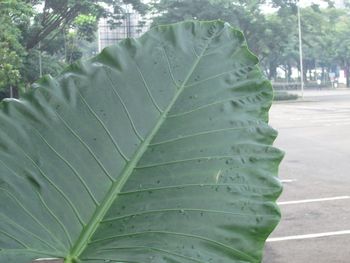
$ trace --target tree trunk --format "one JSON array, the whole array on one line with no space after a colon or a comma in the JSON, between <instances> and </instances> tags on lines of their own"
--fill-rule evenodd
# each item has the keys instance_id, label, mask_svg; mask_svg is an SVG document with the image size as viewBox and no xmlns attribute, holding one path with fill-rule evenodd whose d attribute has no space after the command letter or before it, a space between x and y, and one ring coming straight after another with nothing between
<instances>
[{"instance_id":1,"label":"tree trunk","mask_svg":"<svg viewBox=\"0 0 350 263\"><path fill-rule=\"evenodd\" d=\"M322 76L323 84L327 83L326 82L325 68L322 66Z\"/></svg>"},{"instance_id":2,"label":"tree trunk","mask_svg":"<svg viewBox=\"0 0 350 263\"><path fill-rule=\"evenodd\" d=\"M303 72L303 76L304 82L308 82L307 75L308 68L304 65L307 63L303 63L304 67Z\"/></svg>"},{"instance_id":3,"label":"tree trunk","mask_svg":"<svg viewBox=\"0 0 350 263\"><path fill-rule=\"evenodd\" d=\"M346 79L346 87L348 87L349 89L350 85L350 78L349 74L350 76L349 72L350 74L349 69L349 65L347 62L345 65L344 71Z\"/></svg>"},{"instance_id":4,"label":"tree trunk","mask_svg":"<svg viewBox=\"0 0 350 263\"><path fill-rule=\"evenodd\" d=\"M269 68L269 78L270 80L274 80L276 79L277 71L277 67L272 63L270 63Z\"/></svg>"},{"instance_id":5,"label":"tree trunk","mask_svg":"<svg viewBox=\"0 0 350 263\"><path fill-rule=\"evenodd\" d=\"M9 94L10 98L14 98L18 99L19 97L19 92L17 87L15 86L10 86Z\"/></svg>"},{"instance_id":6,"label":"tree trunk","mask_svg":"<svg viewBox=\"0 0 350 263\"><path fill-rule=\"evenodd\" d=\"M287 70L288 74L287 72L287 79L289 83L291 80L292 68L289 62L287 65Z\"/></svg>"}]
</instances>

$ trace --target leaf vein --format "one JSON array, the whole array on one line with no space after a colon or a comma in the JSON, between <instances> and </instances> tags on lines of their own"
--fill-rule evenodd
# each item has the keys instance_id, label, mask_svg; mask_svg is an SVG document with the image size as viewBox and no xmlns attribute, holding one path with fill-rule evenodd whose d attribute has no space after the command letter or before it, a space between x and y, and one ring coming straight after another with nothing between
<instances>
[{"instance_id":1,"label":"leaf vein","mask_svg":"<svg viewBox=\"0 0 350 263\"><path fill-rule=\"evenodd\" d=\"M223 72L217 74L206 78L201 80L199 80L188 85L185 87L187 88L196 86L204 82L215 79L224 75L234 73L239 71L240 70L247 68L251 67L250 66L246 66L238 69L235 69ZM238 87L243 84L247 82L251 82L255 81L254 79L252 80L240 80L235 83L234 87Z\"/></svg>"},{"instance_id":2,"label":"leaf vein","mask_svg":"<svg viewBox=\"0 0 350 263\"><path fill-rule=\"evenodd\" d=\"M108 70L111 70L108 66L105 72L108 79L112 87L113 93L115 94L122 105L125 112L131 125L133 130L139 139L140 141L144 141L144 139L140 134L138 131L126 105L122 99L120 95L117 90L117 86L114 81L110 76Z\"/></svg>"},{"instance_id":3,"label":"leaf vein","mask_svg":"<svg viewBox=\"0 0 350 263\"><path fill-rule=\"evenodd\" d=\"M61 227L63 230L67 238L70 245L72 245L72 239L68 231L63 223L53 211L48 207L46 203L43 199L40 193L37 193L39 198L41 202L51 215Z\"/></svg>"},{"instance_id":4,"label":"leaf vein","mask_svg":"<svg viewBox=\"0 0 350 263\"><path fill-rule=\"evenodd\" d=\"M64 225L59 219L51 210L46 204L43 199L40 193L38 191L37 193L41 202L44 206L49 212L56 220L59 225L60 223L60 225L64 231L67 237L70 244L72 243L71 238L67 230ZM0 159L0 162L12 173L17 177L22 179L23 178L10 168Z\"/></svg>"},{"instance_id":5,"label":"leaf vein","mask_svg":"<svg viewBox=\"0 0 350 263\"><path fill-rule=\"evenodd\" d=\"M169 57L164 47L162 45L162 50L165 56L166 62L167 62L168 70L174 85L176 85L174 86L178 88L180 87L175 79L172 68L171 69L171 65L170 62ZM198 59L198 56L197 57Z\"/></svg>"},{"instance_id":6,"label":"leaf vein","mask_svg":"<svg viewBox=\"0 0 350 263\"><path fill-rule=\"evenodd\" d=\"M115 147L117 151L127 163L129 161L129 159L123 152L118 144L105 124L97 114L94 110L89 104L79 91L78 90L79 95L86 106L90 112L95 118L97 121L102 127L112 142Z\"/></svg>"},{"instance_id":7,"label":"leaf vein","mask_svg":"<svg viewBox=\"0 0 350 263\"><path fill-rule=\"evenodd\" d=\"M109 179L109 180L113 182L115 181L113 177L111 176L107 170L100 161L95 154L87 144L87 143L83 141L83 140L70 126L56 111L56 114L60 120L61 120L64 125L73 135L84 147L88 151L98 164L102 170Z\"/></svg>"},{"instance_id":8,"label":"leaf vein","mask_svg":"<svg viewBox=\"0 0 350 263\"><path fill-rule=\"evenodd\" d=\"M132 249L143 249L157 251L155 252L160 252L171 255L181 258L186 259L188 259L192 261L200 263L205 263L191 257L185 256L181 254L173 252L163 249L147 246L131 246L129 247L114 247L101 249L101 251L115 250Z\"/></svg>"},{"instance_id":9,"label":"leaf vein","mask_svg":"<svg viewBox=\"0 0 350 263\"><path fill-rule=\"evenodd\" d=\"M91 190L88 186L86 182L84 180L72 165L50 144L39 132L39 131L34 128L33 128L42 140L54 153L57 156L66 164L75 175L83 186L89 195L96 206L100 204L99 203L93 194Z\"/></svg>"},{"instance_id":10,"label":"leaf vein","mask_svg":"<svg viewBox=\"0 0 350 263\"><path fill-rule=\"evenodd\" d=\"M167 117L172 118L181 117L192 113L212 106L219 105L224 103L236 101L236 100L241 99L249 98L251 96L256 96L262 93L262 91L258 91L260 92L251 95L243 96L238 96L222 100L213 102L208 104L202 105L198 107L191 110L175 114L170 115Z\"/></svg>"},{"instance_id":11,"label":"leaf vein","mask_svg":"<svg viewBox=\"0 0 350 263\"><path fill-rule=\"evenodd\" d=\"M207 209L181 208L173 208L171 209L167 209L151 210L134 213L118 217L104 219L101 223L107 223L120 220L131 217L156 213L171 212L180 212L182 213L187 211L190 212L201 212L217 214L223 214L235 216L246 217L258 216L265 217L269 217L273 218L275 217L267 214L253 214L234 213L227 211L211 210Z\"/></svg>"},{"instance_id":12,"label":"leaf vein","mask_svg":"<svg viewBox=\"0 0 350 263\"><path fill-rule=\"evenodd\" d=\"M17 242L17 243L21 245L25 248L29 248L28 245L27 245L23 242L18 239L14 236L0 229L0 233L1 233L6 236L12 239ZM5 249L1 249L1 251L3 250Z\"/></svg>"},{"instance_id":13,"label":"leaf vein","mask_svg":"<svg viewBox=\"0 0 350 263\"><path fill-rule=\"evenodd\" d=\"M153 143L148 146L157 146L165 144L170 143L181 140L189 138L197 137L198 136L211 134L223 132L228 131L238 130L242 130L254 128L259 128L259 127L263 128L268 127L265 125L255 125L251 126L247 126L241 127L229 128L213 130L206 131L193 134L189 134L187 135L158 142Z\"/></svg>"},{"instance_id":14,"label":"leaf vein","mask_svg":"<svg viewBox=\"0 0 350 263\"><path fill-rule=\"evenodd\" d=\"M78 211L74 204L71 201L61 189L51 180L29 155L29 154L24 151L24 149L17 144L18 147L24 154L33 164L40 173L44 179L46 179L49 183L49 184L53 186L60 195L65 199L68 204L72 209L74 213L81 225L83 225L85 224L83 220L82 220Z\"/></svg>"},{"instance_id":15,"label":"leaf vein","mask_svg":"<svg viewBox=\"0 0 350 263\"><path fill-rule=\"evenodd\" d=\"M142 80L142 82L152 102L156 108L160 113L162 113L165 111L161 109L153 96L147 83L144 77L142 72L141 71L141 70L137 64L138 63L135 63L136 67L137 70Z\"/></svg>"},{"instance_id":16,"label":"leaf vein","mask_svg":"<svg viewBox=\"0 0 350 263\"><path fill-rule=\"evenodd\" d=\"M0 189L7 193L7 195L19 205L24 212L29 216L40 226L57 242L65 249L66 249L66 246L58 239L55 236L40 220L29 211L25 208L25 207L15 196L10 193L7 189L0 187Z\"/></svg>"},{"instance_id":17,"label":"leaf vein","mask_svg":"<svg viewBox=\"0 0 350 263\"><path fill-rule=\"evenodd\" d=\"M136 261L130 261L119 259L103 258L90 257L88 258L84 258L81 260L86 261L94 261L94 263L97 263L95 262L96 260L110 263L140 263L141 262ZM141 263L144 263L142 261Z\"/></svg>"},{"instance_id":18,"label":"leaf vein","mask_svg":"<svg viewBox=\"0 0 350 263\"><path fill-rule=\"evenodd\" d=\"M217 186L238 187L236 186L253 187L259 189L273 190L272 189L274 188L268 187L263 187L259 185L255 185L249 184L250 185L244 184L237 184L239 183L233 184L221 184L215 183L211 184L205 183L207 184L193 184L175 185L167 186L155 188L149 188L141 189L130 191L120 192L119 195L124 195L138 193L151 191L155 191L164 190L181 188L188 187L196 187L213 186Z\"/></svg>"},{"instance_id":19,"label":"leaf vein","mask_svg":"<svg viewBox=\"0 0 350 263\"><path fill-rule=\"evenodd\" d=\"M174 164L186 162L195 161L205 160L209 161L210 160L227 159L231 159L244 157L251 156L251 154L240 154L237 156L227 155L209 156L196 157L194 158L185 159L170 161L161 163L147 164L140 166L135 167L135 169L143 169L148 168L161 166Z\"/></svg>"},{"instance_id":20,"label":"leaf vein","mask_svg":"<svg viewBox=\"0 0 350 263\"><path fill-rule=\"evenodd\" d=\"M55 250L56 251L61 251L55 247L51 244L49 243L45 240L41 239L41 237L40 237L34 233L30 231L24 227L20 225L10 218L1 212L0 214L5 221L7 221L7 223L17 228L22 230L24 232L32 236L39 241L51 248Z\"/></svg>"},{"instance_id":21,"label":"leaf vein","mask_svg":"<svg viewBox=\"0 0 350 263\"><path fill-rule=\"evenodd\" d=\"M255 262L256 260L249 255L242 251L229 246L229 245L223 243L209 238L197 235L185 233L176 232L164 231L144 231L142 232L137 232L121 235L117 235L108 237L101 239L92 240L90 243L91 244L106 241L108 240L134 236L152 234L156 234L173 235L178 236L187 237L200 240L209 242L229 250L235 254L245 258L248 260L251 260L251 262Z\"/></svg>"}]
</instances>

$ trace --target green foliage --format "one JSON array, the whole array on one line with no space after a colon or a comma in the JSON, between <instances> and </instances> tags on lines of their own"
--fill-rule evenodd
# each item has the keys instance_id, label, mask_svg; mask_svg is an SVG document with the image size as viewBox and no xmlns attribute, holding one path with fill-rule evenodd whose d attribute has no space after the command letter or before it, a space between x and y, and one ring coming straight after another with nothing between
<instances>
[{"instance_id":1,"label":"green foliage","mask_svg":"<svg viewBox=\"0 0 350 263\"><path fill-rule=\"evenodd\" d=\"M241 1L219 0L195 0L191 1L181 0L177 1L169 0L161 0L159 1L155 1L152 6L155 14L159 14L153 20L153 25L172 23L190 19L205 20L210 20L219 19L228 22L243 31L251 49L256 53L260 54L261 38L266 28L265 26L265 18L261 10L261 5L266 1Z\"/></svg>"},{"instance_id":2,"label":"green foliage","mask_svg":"<svg viewBox=\"0 0 350 263\"><path fill-rule=\"evenodd\" d=\"M260 0L253 1L227 0L196 0L190 1L180 0L176 1L168 0L158 0L152 2L153 13L155 14L154 25L188 19L221 19L230 23L244 32L249 46L259 57L266 74L270 79L276 79L277 67L281 67L286 71L287 80L290 80L292 67L300 68L296 1L282 0L270 1L277 11L273 13L266 13L262 11L266 1ZM347 38L350 32L348 9L333 9L331 1L324 1L329 3L330 8L320 8L317 4L306 8L301 8L301 15L304 57L304 73L316 67L322 67L328 71L336 65L344 66L346 69L350 68L348 51L349 45Z\"/></svg>"},{"instance_id":3,"label":"green foliage","mask_svg":"<svg viewBox=\"0 0 350 263\"><path fill-rule=\"evenodd\" d=\"M20 82L20 73L19 69L21 65L23 56L25 55L25 50L21 44L21 40L22 38L20 28L26 23L28 23L30 12L29 6L21 1L9 0L9 1L0 1L0 90L5 89Z\"/></svg>"},{"instance_id":4,"label":"green foliage","mask_svg":"<svg viewBox=\"0 0 350 263\"><path fill-rule=\"evenodd\" d=\"M347 71L346 74L349 78L350 53L349 52L350 48L348 38L350 34L350 18L346 9L334 9L336 8L323 9L316 12L310 8L302 10L304 36L303 38L305 53L305 58L304 63L306 70L312 69L316 66L320 66L324 68L329 72L334 71L336 66L342 66Z\"/></svg>"},{"instance_id":5,"label":"green foliage","mask_svg":"<svg viewBox=\"0 0 350 263\"><path fill-rule=\"evenodd\" d=\"M275 202L281 191L281 185L275 178L282 153L271 146L277 133L267 125L268 113L272 98L271 86L257 67L257 58L249 52L242 33L221 22L211 22L188 22L154 28L138 40L128 39L115 46L110 47L91 60L72 65L57 79L46 77L36 84L36 88L24 96L21 101L14 100L4 101L0 106L0 261L10 263L26 263L36 258L65 258L65 263L80 262L179 262L260 262L265 241L281 217Z\"/></svg>"},{"instance_id":6,"label":"green foliage","mask_svg":"<svg viewBox=\"0 0 350 263\"><path fill-rule=\"evenodd\" d=\"M346 67L350 58L348 50L349 44L346 36L350 35L350 20L348 14L348 10L344 9L326 8L322 9L318 7L313 6L301 9L302 40L303 44L304 58L303 62L305 74L316 67L321 67L328 71L332 71L331 67L340 66ZM267 17L269 24L269 28L273 29L268 36L272 44L267 50L265 63L274 68L279 65L284 65L286 70L290 72L291 66L296 66L300 67L299 63L298 40L297 18L295 13L285 10L280 14L272 14Z\"/></svg>"},{"instance_id":7,"label":"green foliage","mask_svg":"<svg viewBox=\"0 0 350 263\"><path fill-rule=\"evenodd\" d=\"M40 73L39 66L39 50L31 50L25 58L23 62L21 70L23 79L30 83L32 83L40 78L39 71ZM41 53L42 69L42 74L44 75L48 74L55 77L68 65L63 62L58 60L56 56L53 56L47 53L43 52Z\"/></svg>"},{"instance_id":8,"label":"green foliage","mask_svg":"<svg viewBox=\"0 0 350 263\"><path fill-rule=\"evenodd\" d=\"M70 64L79 59L81 59L83 54L82 53L79 46L78 45L78 41L77 34L75 33L68 33L66 37L66 56L65 60Z\"/></svg>"},{"instance_id":9,"label":"green foliage","mask_svg":"<svg viewBox=\"0 0 350 263\"><path fill-rule=\"evenodd\" d=\"M37 46L39 42L43 41L45 39L50 41L54 39L60 32L64 31L71 26L77 26L80 35L87 39L93 40L93 36L91 34L91 30L96 29L96 23L101 17L110 18L110 20L118 20L124 15L122 6L125 4L131 4L135 9L141 13L144 13L146 6L139 0L103 0L99 1L89 0L38 0L32 4L37 7L43 6L43 11L37 14L34 19L35 23L29 32L26 43L27 49L31 49Z\"/></svg>"},{"instance_id":10,"label":"green foliage","mask_svg":"<svg viewBox=\"0 0 350 263\"><path fill-rule=\"evenodd\" d=\"M20 78L19 67L21 61L19 57L16 53L15 51L11 51L9 48L5 47L0 47L0 90L7 87L8 86L15 85L19 82Z\"/></svg>"},{"instance_id":11,"label":"green foliage","mask_svg":"<svg viewBox=\"0 0 350 263\"><path fill-rule=\"evenodd\" d=\"M80 15L75 18L73 26L77 29L77 33L80 38L88 41L91 42L95 39L95 34L97 30L97 20L95 16L89 15Z\"/></svg>"},{"instance_id":12,"label":"green foliage","mask_svg":"<svg viewBox=\"0 0 350 263\"><path fill-rule=\"evenodd\" d=\"M107 17L117 19L124 16L122 6L125 4L130 4L139 12L144 13L146 6L138 0L105 0L101 1L85 0L41 0L31 1L7 0L5 1L0 1L0 90L8 90L10 85L16 88L27 86L39 77L39 62L38 58L40 50L43 63L43 72L57 74L62 67L60 66L66 62L70 63L82 57L84 53L90 56L89 50L94 50L87 42L91 42L95 41L98 20L102 17Z\"/></svg>"}]
</instances>

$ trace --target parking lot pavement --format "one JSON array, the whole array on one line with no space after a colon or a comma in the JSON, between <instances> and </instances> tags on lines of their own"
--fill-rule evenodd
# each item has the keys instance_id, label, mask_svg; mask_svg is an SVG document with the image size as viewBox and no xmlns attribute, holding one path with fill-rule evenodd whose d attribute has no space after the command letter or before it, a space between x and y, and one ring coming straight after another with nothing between
<instances>
[{"instance_id":1,"label":"parking lot pavement","mask_svg":"<svg viewBox=\"0 0 350 263\"><path fill-rule=\"evenodd\" d=\"M284 185L284 191L279 201L283 219L267 241L263 263L350 263L350 90L340 91L317 91L305 93L305 101L300 101L293 103L278 103L273 105L270 115L270 124L280 132L275 144L279 148L285 151L286 155L280 167L280 178Z\"/></svg>"}]
</instances>

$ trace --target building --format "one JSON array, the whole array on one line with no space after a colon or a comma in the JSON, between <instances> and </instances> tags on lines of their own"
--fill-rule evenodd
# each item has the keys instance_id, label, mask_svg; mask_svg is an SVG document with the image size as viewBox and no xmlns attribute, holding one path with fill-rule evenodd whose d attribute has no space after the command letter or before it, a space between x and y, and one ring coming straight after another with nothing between
<instances>
[{"instance_id":1,"label":"building","mask_svg":"<svg viewBox=\"0 0 350 263\"><path fill-rule=\"evenodd\" d=\"M123 16L120 20L116 21L118 25L112 29L108 23L107 19L100 19L98 27L98 51L100 52L104 48L111 45L115 44L119 41L126 38L133 38L141 36L148 28L148 26L142 18L141 15L134 11L130 6L126 6L124 9L125 12Z\"/></svg>"}]
</instances>

